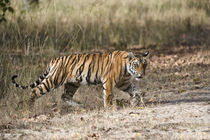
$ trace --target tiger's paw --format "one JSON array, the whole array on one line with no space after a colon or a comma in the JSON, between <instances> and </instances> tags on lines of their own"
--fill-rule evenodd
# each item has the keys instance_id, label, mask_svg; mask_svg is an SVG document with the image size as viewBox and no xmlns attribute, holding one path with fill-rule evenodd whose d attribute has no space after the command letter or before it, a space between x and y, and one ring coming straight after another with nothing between
<instances>
[{"instance_id":1,"label":"tiger's paw","mask_svg":"<svg viewBox=\"0 0 210 140\"><path fill-rule=\"evenodd\" d=\"M131 99L130 102L131 107L144 106L145 106L145 104L143 100L143 97L141 96L137 98L137 97Z\"/></svg>"},{"instance_id":2,"label":"tiger's paw","mask_svg":"<svg viewBox=\"0 0 210 140\"><path fill-rule=\"evenodd\" d=\"M140 101L136 98L132 98L130 101L130 105L131 107L135 107L138 106L139 102Z\"/></svg>"}]
</instances>

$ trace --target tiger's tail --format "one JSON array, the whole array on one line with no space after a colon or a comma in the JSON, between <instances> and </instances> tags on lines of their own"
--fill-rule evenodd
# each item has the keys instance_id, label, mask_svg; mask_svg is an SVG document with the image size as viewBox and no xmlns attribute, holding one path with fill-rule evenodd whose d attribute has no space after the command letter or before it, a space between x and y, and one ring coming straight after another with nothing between
<instances>
[{"instance_id":1,"label":"tiger's tail","mask_svg":"<svg viewBox=\"0 0 210 140\"><path fill-rule=\"evenodd\" d=\"M40 84L41 84L42 81L48 76L49 72L50 71L46 71L43 75L38 78L38 80L37 80L33 83L29 85L26 85L26 86L18 84L15 79L19 76L17 75L13 75L11 79L13 84L14 84L15 87L23 89L35 88L36 87Z\"/></svg>"}]
</instances>

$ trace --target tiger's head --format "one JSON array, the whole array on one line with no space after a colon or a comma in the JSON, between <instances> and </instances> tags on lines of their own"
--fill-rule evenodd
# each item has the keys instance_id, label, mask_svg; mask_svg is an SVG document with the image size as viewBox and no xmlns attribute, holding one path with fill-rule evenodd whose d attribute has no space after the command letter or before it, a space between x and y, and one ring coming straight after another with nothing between
<instances>
[{"instance_id":1,"label":"tiger's head","mask_svg":"<svg viewBox=\"0 0 210 140\"><path fill-rule=\"evenodd\" d=\"M133 78L135 78L137 80L141 79L145 73L146 68L147 66L147 62L146 57L148 56L149 52L150 51L148 51L144 53L139 57L135 57L133 53L131 52L128 53L129 63L127 66L127 70L129 74L133 76Z\"/></svg>"}]
</instances>

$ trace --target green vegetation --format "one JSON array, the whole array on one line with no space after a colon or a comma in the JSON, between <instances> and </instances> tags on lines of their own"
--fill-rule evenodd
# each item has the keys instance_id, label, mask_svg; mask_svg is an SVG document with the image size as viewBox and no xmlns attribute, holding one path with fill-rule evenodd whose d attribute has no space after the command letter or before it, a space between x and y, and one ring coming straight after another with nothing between
<instances>
[{"instance_id":1,"label":"green vegetation","mask_svg":"<svg viewBox=\"0 0 210 140\"><path fill-rule=\"evenodd\" d=\"M73 51L84 51L92 49L98 50L105 48L114 47L118 49L126 49L127 46L137 45L146 47L151 46L165 47L166 46L193 45L209 45L210 19L210 4L209 0L131 0L82 0L40 0L39 5L30 9L23 1L17 0L12 0L11 5L14 9L15 13L6 15L7 21L0 24L0 99L4 99L10 97L0 106L7 105L12 102L15 103L25 97L27 91L16 90L11 83L11 77L14 73L19 75L18 79L23 85L34 81L44 70L46 64L52 57L70 53Z\"/></svg>"}]
</instances>

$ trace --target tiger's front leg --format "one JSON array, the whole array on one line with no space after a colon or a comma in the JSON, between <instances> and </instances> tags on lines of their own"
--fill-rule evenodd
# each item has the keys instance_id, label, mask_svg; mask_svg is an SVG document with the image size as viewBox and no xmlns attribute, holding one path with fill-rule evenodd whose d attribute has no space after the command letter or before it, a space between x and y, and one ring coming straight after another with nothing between
<instances>
[{"instance_id":1,"label":"tiger's front leg","mask_svg":"<svg viewBox=\"0 0 210 140\"><path fill-rule=\"evenodd\" d=\"M113 82L111 81L107 81L107 82L103 84L103 88L104 98L104 107L107 108L111 106L112 104L113 95L112 91L113 87Z\"/></svg>"},{"instance_id":2,"label":"tiger's front leg","mask_svg":"<svg viewBox=\"0 0 210 140\"><path fill-rule=\"evenodd\" d=\"M140 92L139 88L137 88L135 84L131 83L130 83L128 84L126 85L128 86L119 87L120 89L128 93L130 93L128 94L132 97L131 101L131 105L133 106L137 106L139 104L139 100L143 106L145 105L143 99L144 94Z\"/></svg>"},{"instance_id":3,"label":"tiger's front leg","mask_svg":"<svg viewBox=\"0 0 210 140\"><path fill-rule=\"evenodd\" d=\"M141 92L140 92L139 88L136 87L135 84L132 83L130 86L132 88L130 90L132 91L130 91L133 98L131 101L132 106L136 106L139 104L139 100L143 106L145 106L143 98L144 94Z\"/></svg>"}]
</instances>

